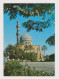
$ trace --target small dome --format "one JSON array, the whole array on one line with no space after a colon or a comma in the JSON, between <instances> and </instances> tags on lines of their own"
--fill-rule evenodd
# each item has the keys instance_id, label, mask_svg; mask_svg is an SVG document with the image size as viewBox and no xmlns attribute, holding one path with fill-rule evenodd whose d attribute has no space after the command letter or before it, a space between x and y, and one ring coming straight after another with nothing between
<instances>
[{"instance_id":1,"label":"small dome","mask_svg":"<svg viewBox=\"0 0 59 79\"><path fill-rule=\"evenodd\" d=\"M21 38L24 39L28 39L26 38L31 39L32 39L31 36L30 36L26 33L22 35Z\"/></svg>"}]
</instances>

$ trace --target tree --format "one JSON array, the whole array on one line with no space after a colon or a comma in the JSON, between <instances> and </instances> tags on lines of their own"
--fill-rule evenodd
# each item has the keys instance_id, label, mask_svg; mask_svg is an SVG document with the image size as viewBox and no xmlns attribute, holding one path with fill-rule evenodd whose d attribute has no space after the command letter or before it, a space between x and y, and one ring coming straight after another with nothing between
<instances>
[{"instance_id":1,"label":"tree","mask_svg":"<svg viewBox=\"0 0 59 79\"><path fill-rule=\"evenodd\" d=\"M45 57L45 61L49 61L49 55L46 55Z\"/></svg>"},{"instance_id":2,"label":"tree","mask_svg":"<svg viewBox=\"0 0 59 79\"><path fill-rule=\"evenodd\" d=\"M16 43L15 46L16 47L20 48L22 45L21 43Z\"/></svg>"},{"instance_id":3,"label":"tree","mask_svg":"<svg viewBox=\"0 0 59 79\"><path fill-rule=\"evenodd\" d=\"M28 21L23 23L23 27L27 28L27 31L30 31L30 30L36 30L36 31L42 32L44 28L44 29L47 28L52 25L51 24L54 24L55 20L54 20L55 19L55 4L54 3L49 3L49 4L35 4L35 3L34 4L4 4L4 13L7 13L9 17L10 16L10 21L11 19L15 19L17 16L19 14L21 16L25 17L26 18L30 17L30 16L34 17L35 16L39 17L40 20L40 17L42 17L42 19L39 21L34 22L34 21L29 19ZM49 40L50 42L47 41L48 42L48 44L51 42L51 40ZM47 16L51 16L47 18ZM48 15L46 16L46 15ZM47 19L46 18L47 18ZM54 41L53 42L54 42Z\"/></svg>"},{"instance_id":4,"label":"tree","mask_svg":"<svg viewBox=\"0 0 59 79\"><path fill-rule=\"evenodd\" d=\"M37 59L37 54L33 52L31 52L30 55L30 59L33 63L34 60L34 63Z\"/></svg>"},{"instance_id":5,"label":"tree","mask_svg":"<svg viewBox=\"0 0 59 79\"><path fill-rule=\"evenodd\" d=\"M25 45L25 49L23 49L27 52L29 48L28 45Z\"/></svg>"},{"instance_id":6,"label":"tree","mask_svg":"<svg viewBox=\"0 0 59 79\"><path fill-rule=\"evenodd\" d=\"M29 47L30 53L33 48L32 45L29 45Z\"/></svg>"},{"instance_id":7,"label":"tree","mask_svg":"<svg viewBox=\"0 0 59 79\"><path fill-rule=\"evenodd\" d=\"M46 52L47 48L45 45L43 45L42 49L44 52L44 56L45 54L45 50Z\"/></svg>"},{"instance_id":8,"label":"tree","mask_svg":"<svg viewBox=\"0 0 59 79\"><path fill-rule=\"evenodd\" d=\"M15 58L19 59L20 58L21 60L24 52L25 51L21 50L21 48L22 44L20 43L18 43L14 45L15 52L14 55L15 53Z\"/></svg>"},{"instance_id":9,"label":"tree","mask_svg":"<svg viewBox=\"0 0 59 79\"><path fill-rule=\"evenodd\" d=\"M23 17L36 16L40 17L41 16L43 15L42 19L43 18L44 20L46 11L48 14L53 14L54 12L54 8L55 4L54 3L48 4L37 4L33 3L35 4L4 4L4 13L8 13L8 14L10 17L10 19L15 19L17 16L18 13L20 16L23 15ZM53 18L54 18L54 17L53 16Z\"/></svg>"},{"instance_id":10,"label":"tree","mask_svg":"<svg viewBox=\"0 0 59 79\"><path fill-rule=\"evenodd\" d=\"M28 54L27 52L27 58L26 56L27 60L33 61L31 62L35 62L37 59L37 54L33 52L29 52Z\"/></svg>"},{"instance_id":11,"label":"tree","mask_svg":"<svg viewBox=\"0 0 59 79\"><path fill-rule=\"evenodd\" d=\"M46 40L46 44L47 42L50 46L51 45L55 46L55 34L51 36Z\"/></svg>"},{"instance_id":12,"label":"tree","mask_svg":"<svg viewBox=\"0 0 59 79\"><path fill-rule=\"evenodd\" d=\"M5 52L9 55L13 53L13 46L14 45L10 44L6 47Z\"/></svg>"},{"instance_id":13,"label":"tree","mask_svg":"<svg viewBox=\"0 0 59 79\"><path fill-rule=\"evenodd\" d=\"M49 57L49 61L55 61L55 54L51 54Z\"/></svg>"},{"instance_id":14,"label":"tree","mask_svg":"<svg viewBox=\"0 0 59 79\"><path fill-rule=\"evenodd\" d=\"M5 50L6 53L9 53L9 59L10 58L11 59L15 58L13 59L17 59L20 58L21 60L24 52L25 51L21 50L20 46L21 48L21 44L18 44L17 42L17 44L13 46L12 44L9 44ZM6 56L8 56L8 55L4 54Z\"/></svg>"}]
</instances>

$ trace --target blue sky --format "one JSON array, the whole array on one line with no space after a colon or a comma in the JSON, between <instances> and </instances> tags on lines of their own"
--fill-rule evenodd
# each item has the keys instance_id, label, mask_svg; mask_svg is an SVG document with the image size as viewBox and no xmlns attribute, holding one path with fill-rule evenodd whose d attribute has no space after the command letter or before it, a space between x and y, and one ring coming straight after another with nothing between
<instances>
[{"instance_id":1,"label":"blue sky","mask_svg":"<svg viewBox=\"0 0 59 79\"><path fill-rule=\"evenodd\" d=\"M17 18L15 19L10 20L8 15L6 14L4 14L4 50L8 45L9 44L15 45L17 41L16 32L18 31L16 29L17 21L21 22L20 23L20 36L24 34L25 33L29 34L32 38L32 45L40 45L40 49L44 44L45 46L46 44L47 48L46 54L50 54L55 53L55 47L54 46L50 46L47 44L45 42L47 38L55 33L55 28L54 24L51 24L51 26L43 30L43 32L38 32L37 30L37 32L34 30L29 31L31 32L27 32L26 30L22 25L22 23L30 19L36 21L42 20L40 19L43 17L35 17L37 16L33 17L26 18L22 16L17 15L19 16L15 17ZM48 15L47 18L49 17Z\"/></svg>"}]
</instances>

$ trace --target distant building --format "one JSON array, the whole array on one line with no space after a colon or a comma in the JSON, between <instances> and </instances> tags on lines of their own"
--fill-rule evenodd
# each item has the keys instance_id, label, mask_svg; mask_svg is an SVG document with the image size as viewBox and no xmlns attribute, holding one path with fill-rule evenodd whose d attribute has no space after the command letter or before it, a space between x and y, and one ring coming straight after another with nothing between
<instances>
[{"instance_id":1,"label":"distant building","mask_svg":"<svg viewBox=\"0 0 59 79\"><path fill-rule=\"evenodd\" d=\"M20 29L19 21L17 21L17 27L16 25L17 29L17 34L16 32L17 38L17 43L21 43L22 44L21 49L24 50L26 45L32 45L32 47L33 49L32 48L31 52L37 53L37 59L38 61L42 60L42 51L40 51L40 45L33 45L32 44L32 37L26 33L24 34L20 37L19 27ZM27 52L30 52L28 49ZM25 50L25 52L26 52L26 51Z\"/></svg>"}]
</instances>

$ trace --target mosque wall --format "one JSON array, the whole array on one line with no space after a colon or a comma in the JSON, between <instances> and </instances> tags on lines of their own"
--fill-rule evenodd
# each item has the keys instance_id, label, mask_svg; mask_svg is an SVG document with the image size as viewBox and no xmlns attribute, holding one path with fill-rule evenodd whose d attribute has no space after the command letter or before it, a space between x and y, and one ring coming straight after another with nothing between
<instances>
[{"instance_id":1,"label":"mosque wall","mask_svg":"<svg viewBox=\"0 0 59 79\"><path fill-rule=\"evenodd\" d=\"M42 59L42 51L39 51L38 49L37 58L38 60Z\"/></svg>"},{"instance_id":2,"label":"mosque wall","mask_svg":"<svg viewBox=\"0 0 59 79\"><path fill-rule=\"evenodd\" d=\"M32 45L33 49L32 48L31 52L37 53L37 58L38 60L42 59L42 51L40 51L40 45ZM23 51L25 49L25 45L23 45L20 47ZM28 51L25 51L25 53L28 52L26 53L30 52L30 50L26 50Z\"/></svg>"}]
</instances>

